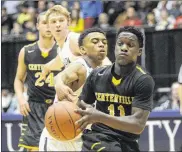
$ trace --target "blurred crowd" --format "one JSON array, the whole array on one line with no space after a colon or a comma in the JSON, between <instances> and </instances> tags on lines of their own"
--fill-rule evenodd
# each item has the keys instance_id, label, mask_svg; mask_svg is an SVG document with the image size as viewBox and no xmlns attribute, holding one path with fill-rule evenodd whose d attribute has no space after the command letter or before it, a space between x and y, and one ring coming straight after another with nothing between
<instances>
[{"instance_id":1,"label":"blurred crowd","mask_svg":"<svg viewBox=\"0 0 182 152\"><path fill-rule=\"evenodd\" d=\"M1 108L2 113L15 114L20 114L19 106L18 104L18 100L15 94L12 90L5 88L7 89L3 88L1 90L1 97L2 95L1 99L3 100L1 100L2 104ZM24 93L25 99L28 99L27 90L27 86L25 83L24 88Z\"/></svg>"},{"instance_id":2,"label":"blurred crowd","mask_svg":"<svg viewBox=\"0 0 182 152\"><path fill-rule=\"evenodd\" d=\"M1 24L2 40L12 38L16 39L18 38L25 39L30 41L34 41L38 39L38 32L36 28L37 17L39 13L43 12L50 8L56 4L61 4L69 10L71 16L70 31L78 32L79 33L86 29L94 26L101 28L106 31L113 29L117 29L122 26L136 26L150 30L168 30L173 29L182 28L182 1L126 1L128 2L120 1L62 1L58 0L50 1L41 0L37 1L1 1L2 9ZM179 84L178 82L174 82L168 90L156 92L154 108L153 110L164 110L168 109L179 110L179 97L177 91ZM7 89L1 89L2 99L2 113L19 113L18 103L15 94L11 91ZM27 97L26 86L24 95Z\"/></svg>"},{"instance_id":3,"label":"blurred crowd","mask_svg":"<svg viewBox=\"0 0 182 152\"><path fill-rule=\"evenodd\" d=\"M99 27L105 30L109 30L114 28L117 29L122 26L128 25L132 26L136 26L147 29L154 30L167 30L179 28L182 28L182 1L126 1L128 2L120 1L73 1L55 0L53 1L39 0L37 1L2 1L2 12L1 21L2 35L2 39L8 36L17 38L22 37L28 40L33 41L38 39L38 35L36 27L36 19L38 14L45 11L50 8L56 4L61 4L69 10L71 14L71 19L70 30L76 32L81 32L85 29L95 26Z\"/></svg>"},{"instance_id":4,"label":"blurred crowd","mask_svg":"<svg viewBox=\"0 0 182 152\"><path fill-rule=\"evenodd\" d=\"M160 88L156 90L154 98L154 106L153 111L158 111L171 110L175 110L179 111L180 109L180 101L178 91L179 87L179 83L178 82L174 82L171 87L172 88ZM3 89L1 90L2 100L2 113L16 114L20 114L19 110L18 103L16 96L14 93L7 89ZM27 99L28 98L27 94L27 90L26 85L24 91L24 95Z\"/></svg>"}]
</instances>

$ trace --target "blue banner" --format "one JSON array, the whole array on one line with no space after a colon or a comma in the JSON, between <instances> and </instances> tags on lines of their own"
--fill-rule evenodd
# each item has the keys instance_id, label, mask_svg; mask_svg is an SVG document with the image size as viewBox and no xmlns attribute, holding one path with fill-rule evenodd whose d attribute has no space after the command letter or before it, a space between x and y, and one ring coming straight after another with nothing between
<instances>
[{"instance_id":1,"label":"blue banner","mask_svg":"<svg viewBox=\"0 0 182 152\"><path fill-rule=\"evenodd\" d=\"M139 143L141 151L180 151L182 147L182 117L179 113L178 111L166 111L164 112L153 112L151 113L148 121L147 122L145 129L142 134L140 138ZM21 130L21 122L22 116L18 115L2 115L2 124L1 122L2 128L2 151L22 151L22 149L18 148L18 143Z\"/></svg>"}]
</instances>

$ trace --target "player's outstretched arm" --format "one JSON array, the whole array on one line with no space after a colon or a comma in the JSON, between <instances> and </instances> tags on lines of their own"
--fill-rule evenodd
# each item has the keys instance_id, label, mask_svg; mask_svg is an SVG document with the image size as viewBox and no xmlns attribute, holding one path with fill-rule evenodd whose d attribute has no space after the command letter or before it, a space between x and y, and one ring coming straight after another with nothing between
<instances>
[{"instance_id":1,"label":"player's outstretched arm","mask_svg":"<svg viewBox=\"0 0 182 152\"><path fill-rule=\"evenodd\" d=\"M60 71L64 66L63 62L59 55L57 55L56 58L53 59L49 62L43 66L42 73L42 77L45 81L47 74L48 76L49 72L54 71Z\"/></svg>"},{"instance_id":2,"label":"player's outstretched arm","mask_svg":"<svg viewBox=\"0 0 182 152\"><path fill-rule=\"evenodd\" d=\"M18 101L20 108L20 113L25 116L27 116L30 111L29 105L23 94L24 90L24 83L26 76L26 70L27 70L26 66L24 62L25 51L23 47L20 51L18 61L18 65L16 74L14 84L14 88L16 95L18 99Z\"/></svg>"},{"instance_id":3,"label":"player's outstretched arm","mask_svg":"<svg viewBox=\"0 0 182 152\"><path fill-rule=\"evenodd\" d=\"M73 92L74 91L78 90L84 83L86 79L86 76L87 72L85 67L80 63L72 63L64 70L58 74L55 78L55 87L58 98L60 100L66 98L64 99L72 100L75 95Z\"/></svg>"}]
</instances>

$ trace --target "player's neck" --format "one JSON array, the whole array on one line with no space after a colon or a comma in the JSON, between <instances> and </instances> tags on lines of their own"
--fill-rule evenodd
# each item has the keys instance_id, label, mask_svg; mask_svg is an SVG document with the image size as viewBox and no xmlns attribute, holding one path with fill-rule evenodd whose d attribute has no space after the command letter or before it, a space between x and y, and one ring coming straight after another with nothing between
<instances>
[{"instance_id":1,"label":"player's neck","mask_svg":"<svg viewBox=\"0 0 182 152\"><path fill-rule=\"evenodd\" d=\"M95 68L102 65L102 62L94 61L88 57L86 55L84 58L89 65L93 68Z\"/></svg>"},{"instance_id":2,"label":"player's neck","mask_svg":"<svg viewBox=\"0 0 182 152\"><path fill-rule=\"evenodd\" d=\"M119 76L123 77L129 74L133 69L136 65L136 63L132 62L132 63L125 65L122 66L116 63L115 62L114 69L114 73L118 75Z\"/></svg>"},{"instance_id":3,"label":"player's neck","mask_svg":"<svg viewBox=\"0 0 182 152\"><path fill-rule=\"evenodd\" d=\"M48 50L48 51L52 48L55 43L54 39L52 38L45 38L39 37L38 44L39 48L42 50Z\"/></svg>"},{"instance_id":4,"label":"player's neck","mask_svg":"<svg viewBox=\"0 0 182 152\"><path fill-rule=\"evenodd\" d=\"M55 37L56 41L60 48L62 48L69 33L69 30L66 30L64 34L60 35L59 37Z\"/></svg>"}]
</instances>

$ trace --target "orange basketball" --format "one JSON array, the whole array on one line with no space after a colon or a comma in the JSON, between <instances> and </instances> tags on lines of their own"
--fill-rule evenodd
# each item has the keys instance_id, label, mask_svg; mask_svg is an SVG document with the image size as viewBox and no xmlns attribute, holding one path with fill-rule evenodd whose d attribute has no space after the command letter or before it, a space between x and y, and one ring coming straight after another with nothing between
<instances>
[{"instance_id":1,"label":"orange basketball","mask_svg":"<svg viewBox=\"0 0 182 152\"><path fill-rule=\"evenodd\" d=\"M79 107L75 104L71 102L67 101L62 101L60 102L55 103L51 106L50 106L46 113L45 118L45 125L50 135L56 139L61 141L65 141L73 139L81 132L76 132L76 131L78 127L79 126L75 125L75 122L81 118L81 116L75 112L73 111Z\"/></svg>"}]
</instances>

